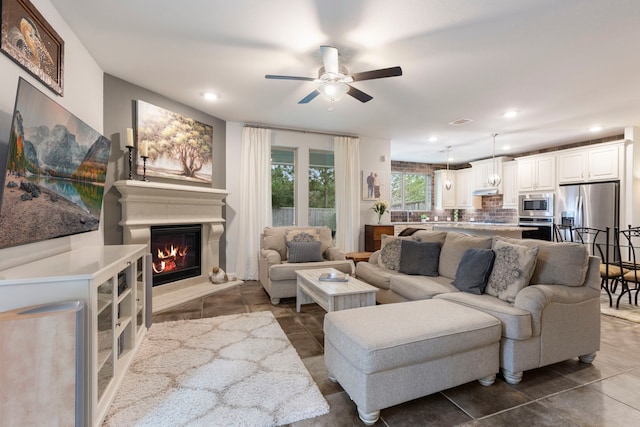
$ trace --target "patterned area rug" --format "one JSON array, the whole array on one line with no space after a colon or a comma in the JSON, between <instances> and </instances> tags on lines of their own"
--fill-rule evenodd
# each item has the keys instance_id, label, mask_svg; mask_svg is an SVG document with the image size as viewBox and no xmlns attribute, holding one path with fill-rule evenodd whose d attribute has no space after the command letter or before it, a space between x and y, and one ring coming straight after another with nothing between
<instances>
[{"instance_id":1,"label":"patterned area rug","mask_svg":"<svg viewBox=\"0 0 640 427\"><path fill-rule=\"evenodd\" d=\"M636 323L640 323L640 306L634 305L635 297L635 290L632 294L632 303L629 305L628 294L626 294L620 301L619 309L616 309L616 302L620 291L618 288L618 294L612 294L613 305L609 307L609 298L605 291L602 291L600 300L601 304L601 312L602 314L632 321Z\"/></svg>"},{"instance_id":2,"label":"patterned area rug","mask_svg":"<svg viewBox=\"0 0 640 427\"><path fill-rule=\"evenodd\" d=\"M130 368L102 426L270 426L286 424L328 413L329 406L271 312L253 313L153 324Z\"/></svg>"}]
</instances>

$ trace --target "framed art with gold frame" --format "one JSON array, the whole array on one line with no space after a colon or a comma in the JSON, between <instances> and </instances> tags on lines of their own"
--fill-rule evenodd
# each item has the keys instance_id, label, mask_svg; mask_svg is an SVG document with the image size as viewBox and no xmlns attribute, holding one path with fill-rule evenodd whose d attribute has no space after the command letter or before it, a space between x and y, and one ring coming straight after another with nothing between
<instances>
[{"instance_id":1,"label":"framed art with gold frame","mask_svg":"<svg viewBox=\"0 0 640 427\"><path fill-rule=\"evenodd\" d=\"M10 58L47 86L55 93L61 96L63 95L64 41L31 3L27 0L2 0L0 12L1 17L0 26L0 50Z\"/></svg>"}]
</instances>

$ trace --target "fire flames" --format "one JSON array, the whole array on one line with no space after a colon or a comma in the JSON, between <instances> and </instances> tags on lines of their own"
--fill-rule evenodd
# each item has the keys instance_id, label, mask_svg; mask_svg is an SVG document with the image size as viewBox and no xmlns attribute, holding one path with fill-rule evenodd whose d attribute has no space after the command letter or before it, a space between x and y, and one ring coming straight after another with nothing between
<instances>
[{"instance_id":1,"label":"fire flames","mask_svg":"<svg viewBox=\"0 0 640 427\"><path fill-rule=\"evenodd\" d=\"M187 246L180 247L172 245L169 247L165 245L164 249L157 248L157 260L152 261L153 271L156 273L163 273L176 270L183 266L188 250Z\"/></svg>"}]
</instances>

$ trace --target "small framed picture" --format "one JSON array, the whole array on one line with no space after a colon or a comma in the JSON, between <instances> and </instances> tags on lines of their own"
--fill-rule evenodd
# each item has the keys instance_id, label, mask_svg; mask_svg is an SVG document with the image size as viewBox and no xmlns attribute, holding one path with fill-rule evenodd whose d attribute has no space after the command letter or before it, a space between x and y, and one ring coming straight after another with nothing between
<instances>
[{"instance_id":1,"label":"small framed picture","mask_svg":"<svg viewBox=\"0 0 640 427\"><path fill-rule=\"evenodd\" d=\"M55 93L61 96L63 95L64 41L31 3L27 0L1 0L0 50L47 86Z\"/></svg>"},{"instance_id":2,"label":"small framed picture","mask_svg":"<svg viewBox=\"0 0 640 427\"><path fill-rule=\"evenodd\" d=\"M382 188L381 179L381 173L374 171L362 171L362 200L378 200L381 196L381 186Z\"/></svg>"}]
</instances>

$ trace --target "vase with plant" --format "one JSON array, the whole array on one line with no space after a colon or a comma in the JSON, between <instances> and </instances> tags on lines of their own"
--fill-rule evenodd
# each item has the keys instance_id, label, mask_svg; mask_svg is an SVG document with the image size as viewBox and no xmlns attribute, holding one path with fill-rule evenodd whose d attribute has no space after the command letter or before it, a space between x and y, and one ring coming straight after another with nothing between
<instances>
[{"instance_id":1,"label":"vase with plant","mask_svg":"<svg viewBox=\"0 0 640 427\"><path fill-rule=\"evenodd\" d=\"M378 217L378 224L381 224L381 219L383 214L388 211L390 206L388 202L384 200L378 199L373 205L371 208L377 215Z\"/></svg>"}]
</instances>

